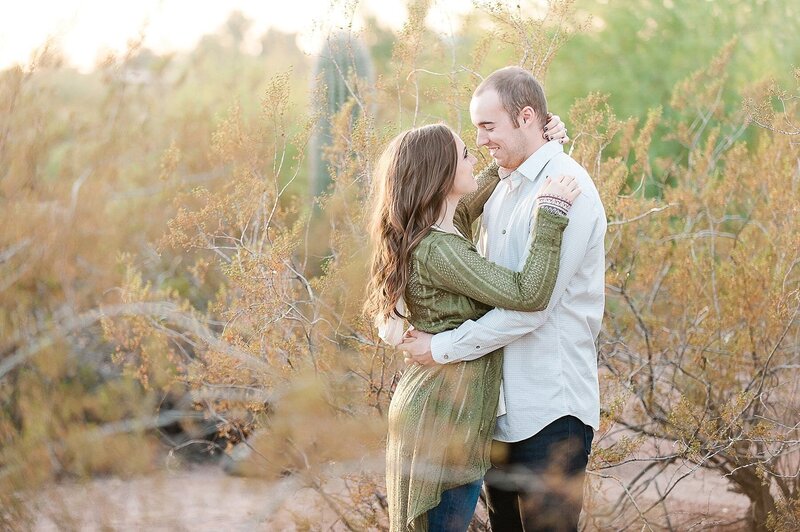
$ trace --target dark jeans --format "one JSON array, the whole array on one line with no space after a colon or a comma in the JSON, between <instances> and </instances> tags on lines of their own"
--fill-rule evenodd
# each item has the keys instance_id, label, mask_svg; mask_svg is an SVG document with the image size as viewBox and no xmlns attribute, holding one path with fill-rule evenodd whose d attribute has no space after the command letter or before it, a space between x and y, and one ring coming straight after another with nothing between
<instances>
[{"instance_id":1,"label":"dark jeans","mask_svg":"<svg viewBox=\"0 0 800 532\"><path fill-rule=\"evenodd\" d=\"M583 481L593 438L593 429L571 415L556 420L528 439L513 443L493 442L492 451L492 467L485 477L486 494L491 525L494 532L541 531L568 531L577 530L578 520L582 505Z\"/></svg>"},{"instance_id":2,"label":"dark jeans","mask_svg":"<svg viewBox=\"0 0 800 532\"><path fill-rule=\"evenodd\" d=\"M481 490L482 480L480 479L472 483L460 486L443 492L439 505L428 511L428 528L430 532L465 532L472 518Z\"/></svg>"}]
</instances>

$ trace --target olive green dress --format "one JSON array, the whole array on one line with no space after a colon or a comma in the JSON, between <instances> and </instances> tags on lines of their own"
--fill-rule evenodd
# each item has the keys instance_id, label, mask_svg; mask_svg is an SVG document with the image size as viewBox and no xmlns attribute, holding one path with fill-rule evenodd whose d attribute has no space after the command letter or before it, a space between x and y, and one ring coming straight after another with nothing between
<instances>
[{"instance_id":1,"label":"olive green dress","mask_svg":"<svg viewBox=\"0 0 800 532\"><path fill-rule=\"evenodd\" d=\"M497 411L502 373L502 349L474 360L430 367L410 365L399 380L390 405L387 451L387 492L391 531L427 530L427 512L439 503L442 491L481 479L490 466L489 453ZM530 253L523 271L516 272L490 262L480 256L472 242L472 224L483 211L483 206L499 181L496 165L492 165L478 177L479 189L462 199L457 208L454 225L466 238L433 229L413 251L410 276L405 295L409 321L416 329L434 334L456 328L467 320L475 320L495 307L526 311L542 310L548 305L557 277L562 234L568 218L539 209L533 227Z\"/></svg>"}]
</instances>

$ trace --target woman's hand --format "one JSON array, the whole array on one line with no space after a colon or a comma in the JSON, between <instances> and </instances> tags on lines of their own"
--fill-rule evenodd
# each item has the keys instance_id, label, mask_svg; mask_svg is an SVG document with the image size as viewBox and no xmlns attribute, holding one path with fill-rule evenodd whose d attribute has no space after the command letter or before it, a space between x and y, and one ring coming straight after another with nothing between
<instances>
[{"instance_id":1,"label":"woman's hand","mask_svg":"<svg viewBox=\"0 0 800 532\"><path fill-rule=\"evenodd\" d=\"M544 183L537 194L537 200L540 206L547 205L556 209L566 215L571 207L574 201L581 192L578 182L573 176L566 176L562 175L555 178L547 177Z\"/></svg>"},{"instance_id":2,"label":"woman's hand","mask_svg":"<svg viewBox=\"0 0 800 532\"><path fill-rule=\"evenodd\" d=\"M553 115L552 113L548 113L548 121L543 130L543 138L548 141L556 140L561 144L566 144L570 140L567 134L567 128L558 115Z\"/></svg>"}]
</instances>

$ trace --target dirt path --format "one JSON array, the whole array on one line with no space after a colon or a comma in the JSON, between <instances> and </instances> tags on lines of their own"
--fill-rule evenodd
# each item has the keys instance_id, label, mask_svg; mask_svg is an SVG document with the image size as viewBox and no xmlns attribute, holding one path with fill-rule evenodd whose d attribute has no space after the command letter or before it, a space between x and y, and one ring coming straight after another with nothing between
<instances>
[{"instance_id":1,"label":"dirt path","mask_svg":"<svg viewBox=\"0 0 800 532\"><path fill-rule=\"evenodd\" d=\"M186 470L167 472L126 480L112 478L94 480L85 484L61 483L42 494L35 531L51 531L68 529L83 530L168 530L172 531L239 530L345 530L344 526L310 489L298 489L291 479L276 484L260 480L230 477L217 466L196 466ZM669 516L676 529L729 530L741 529L741 525L731 527L723 524L742 516L747 507L747 499L729 491L726 480L707 472L699 471L684 480L670 496ZM603 480L598 484L597 495L609 501L622 492L614 481ZM624 476L636 474L633 463L628 469L614 472ZM676 467L670 474L681 474L680 468ZM641 530L641 522L634 528Z\"/></svg>"},{"instance_id":2,"label":"dirt path","mask_svg":"<svg viewBox=\"0 0 800 532\"><path fill-rule=\"evenodd\" d=\"M176 472L168 472L125 480L115 478L94 480L84 484L64 483L49 490L43 496L34 530L51 531L68 529L85 530L168 530L172 531L225 530L303 530L302 522L334 524L336 516L320 507L310 490L296 490L290 483L278 484L257 480L231 477L215 466L202 466ZM298 516L301 527L292 525Z\"/></svg>"}]
</instances>

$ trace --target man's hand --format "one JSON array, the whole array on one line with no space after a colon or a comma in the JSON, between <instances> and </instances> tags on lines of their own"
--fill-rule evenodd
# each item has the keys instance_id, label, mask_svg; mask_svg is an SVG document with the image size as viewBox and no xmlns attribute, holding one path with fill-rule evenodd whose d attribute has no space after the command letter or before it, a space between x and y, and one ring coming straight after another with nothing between
<instances>
[{"instance_id":1,"label":"man's hand","mask_svg":"<svg viewBox=\"0 0 800 532\"><path fill-rule=\"evenodd\" d=\"M408 365L414 363L424 366L433 366L438 363L433 359L431 351L431 339L433 335L413 329L409 329L405 334L399 348L406 352L405 361Z\"/></svg>"}]
</instances>

